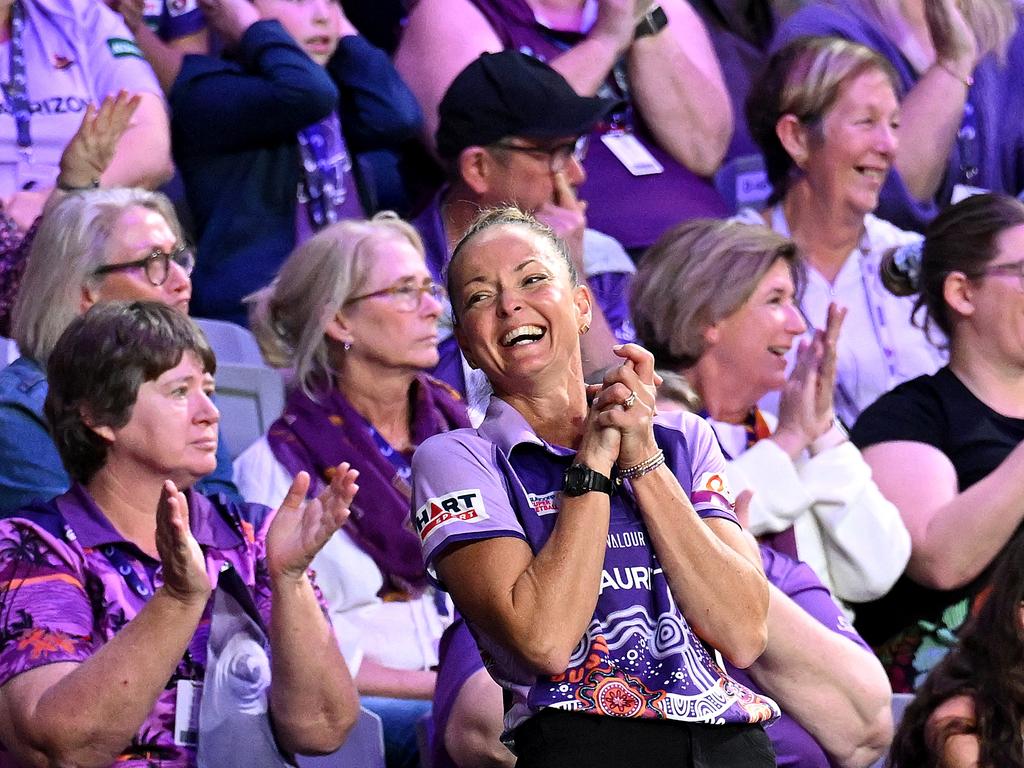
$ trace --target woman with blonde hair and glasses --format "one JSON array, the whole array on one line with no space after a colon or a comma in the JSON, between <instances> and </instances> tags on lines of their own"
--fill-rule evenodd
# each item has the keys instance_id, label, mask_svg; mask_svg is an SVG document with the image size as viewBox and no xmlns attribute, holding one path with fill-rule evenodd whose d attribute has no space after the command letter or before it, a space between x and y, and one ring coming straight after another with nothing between
<instances>
[{"instance_id":1,"label":"woman with blonde hair and glasses","mask_svg":"<svg viewBox=\"0 0 1024 768\"><path fill-rule=\"evenodd\" d=\"M384 717L390 766L415 758L414 723L427 711L434 688L437 644L452 615L444 598L428 586L416 536L409 527L410 461L414 449L429 436L468 424L464 405L451 388L423 373L437 364L437 322L442 310L443 288L433 281L424 261L422 242L411 226L388 213L366 221L345 221L327 227L291 253L272 284L252 297L251 325L269 362L295 371L284 414L271 427L267 435L235 460L235 478L244 496L252 501L280 503L295 472L306 471L312 476L311 497L328 484L334 467L346 460L360 472L360 500L353 505L349 525L332 538L313 564L340 639L359 643L343 649L366 705Z\"/></svg>"},{"instance_id":2,"label":"woman with blonde hair and glasses","mask_svg":"<svg viewBox=\"0 0 1024 768\"><path fill-rule=\"evenodd\" d=\"M919 230L945 206L970 194L986 190L1016 194L1024 187L1024 167L1019 156L1024 133L1020 116L1024 110L1024 93L1019 86L1019 74L1024 66L1024 36L1020 32L1020 14L1013 0L815 0L787 20L776 33L776 47L808 35L834 35L869 46L894 67L904 97L893 169L882 190L878 214L901 227Z\"/></svg>"}]
</instances>

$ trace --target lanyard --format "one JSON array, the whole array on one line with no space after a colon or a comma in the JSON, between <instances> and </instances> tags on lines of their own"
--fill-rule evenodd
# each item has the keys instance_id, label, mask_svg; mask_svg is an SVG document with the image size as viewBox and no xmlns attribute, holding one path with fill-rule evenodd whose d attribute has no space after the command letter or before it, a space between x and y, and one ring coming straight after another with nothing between
<instances>
[{"instance_id":1,"label":"lanyard","mask_svg":"<svg viewBox=\"0 0 1024 768\"><path fill-rule=\"evenodd\" d=\"M979 172L980 159L980 148L977 136L977 118L975 108L969 99L965 102L962 122L957 134L957 140L959 151L961 180L972 185Z\"/></svg>"},{"instance_id":2,"label":"lanyard","mask_svg":"<svg viewBox=\"0 0 1024 768\"><path fill-rule=\"evenodd\" d=\"M23 47L24 9L20 0L15 0L10 10L11 28L9 71L10 81L1 84L4 96L15 120L19 151L27 159L32 155L32 143L30 131L30 122L31 108L27 92L26 68Z\"/></svg>"},{"instance_id":3,"label":"lanyard","mask_svg":"<svg viewBox=\"0 0 1024 768\"><path fill-rule=\"evenodd\" d=\"M877 267L873 267L873 260L869 259L863 242L857 246L857 262L860 273L862 290L876 342L882 353L887 377L886 382L886 392L900 382L898 357L892 334L892 327L888 319L882 302L875 299L884 289L881 285ZM771 228L788 239L792 236L781 204L774 207L771 214ZM841 373L837 372L836 388L843 398L852 404L856 404L841 380Z\"/></svg>"},{"instance_id":4,"label":"lanyard","mask_svg":"<svg viewBox=\"0 0 1024 768\"><path fill-rule=\"evenodd\" d=\"M411 477L412 473L411 466L403 454L392 447L379 433L368 421L365 427L374 441L381 455L390 462L396 472L397 476L407 483L411 485Z\"/></svg>"}]
</instances>

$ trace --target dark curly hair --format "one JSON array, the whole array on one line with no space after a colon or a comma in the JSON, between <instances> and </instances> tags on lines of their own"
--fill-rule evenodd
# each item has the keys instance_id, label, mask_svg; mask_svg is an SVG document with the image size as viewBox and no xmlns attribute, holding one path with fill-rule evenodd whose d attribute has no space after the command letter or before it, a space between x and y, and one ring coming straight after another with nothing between
<instances>
[{"instance_id":1,"label":"dark curly hair","mask_svg":"<svg viewBox=\"0 0 1024 768\"><path fill-rule=\"evenodd\" d=\"M160 303L140 302L108 302L95 305L85 314L73 320L57 341L47 361L48 390L44 411L65 469L73 479L86 484L104 466L109 445L86 421L95 426L123 427L129 422L140 386L179 364L186 350L198 357L207 373L215 373L215 357L201 330L184 313Z\"/></svg>"},{"instance_id":2,"label":"dark curly hair","mask_svg":"<svg viewBox=\"0 0 1024 768\"><path fill-rule=\"evenodd\" d=\"M1024 768L1024 742L1021 731L1024 720L1024 628L1021 621L1021 608L1024 603L1024 534L1017 534L1005 548L993 573L990 590L976 615L962 629L958 643L931 672L906 710L896 733L887 764L888 768L937 768L945 741L953 735L970 734L977 736L980 746L979 768ZM956 719L946 722L935 735L925 733L929 718L942 703L962 694L974 700L975 720Z\"/></svg>"}]
</instances>

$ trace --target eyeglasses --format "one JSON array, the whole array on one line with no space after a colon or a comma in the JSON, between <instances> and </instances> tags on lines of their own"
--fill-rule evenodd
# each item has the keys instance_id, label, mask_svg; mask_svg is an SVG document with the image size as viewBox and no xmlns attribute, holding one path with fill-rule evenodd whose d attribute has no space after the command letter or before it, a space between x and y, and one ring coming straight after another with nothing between
<instances>
[{"instance_id":1,"label":"eyeglasses","mask_svg":"<svg viewBox=\"0 0 1024 768\"><path fill-rule=\"evenodd\" d=\"M446 296L446 291L443 286L430 279L418 285L414 283L401 283L390 287L353 297L347 300L344 304L349 305L366 299L380 297L387 297L392 300L396 309L403 312L411 312L417 310L421 305L424 295L428 295L437 302L442 302Z\"/></svg>"},{"instance_id":2,"label":"eyeglasses","mask_svg":"<svg viewBox=\"0 0 1024 768\"><path fill-rule=\"evenodd\" d=\"M986 268L982 273L986 275L995 274L999 274L1017 277L1021 291L1024 291L1024 260L1019 261L993 265Z\"/></svg>"},{"instance_id":3,"label":"eyeglasses","mask_svg":"<svg viewBox=\"0 0 1024 768\"><path fill-rule=\"evenodd\" d=\"M568 163L570 158L574 158L577 162L582 163L586 157L589 146L590 135L584 135L571 142L567 142L550 148L538 147L530 147L502 142L497 142L494 146L507 150L529 154L539 158L547 158L550 172L554 174L562 171Z\"/></svg>"},{"instance_id":4,"label":"eyeglasses","mask_svg":"<svg viewBox=\"0 0 1024 768\"><path fill-rule=\"evenodd\" d=\"M165 283L169 275L171 262L179 266L187 276L191 275L195 265L195 255L193 249L185 244L181 244L169 253L159 249L155 249L145 257L137 260L120 264L110 264L101 266L95 269L93 274L97 276L114 272L135 269L143 269L148 280L153 286L159 287Z\"/></svg>"}]
</instances>

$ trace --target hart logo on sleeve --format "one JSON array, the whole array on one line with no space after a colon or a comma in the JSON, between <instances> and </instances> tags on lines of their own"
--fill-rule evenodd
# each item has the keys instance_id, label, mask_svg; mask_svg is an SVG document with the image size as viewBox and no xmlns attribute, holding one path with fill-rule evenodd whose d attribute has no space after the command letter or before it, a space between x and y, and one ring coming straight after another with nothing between
<instances>
[{"instance_id":1,"label":"hart logo on sleeve","mask_svg":"<svg viewBox=\"0 0 1024 768\"><path fill-rule=\"evenodd\" d=\"M454 523L476 523L487 518L480 489L468 489L451 493L437 498L428 499L426 503L418 509L413 518L413 522L421 541L425 541L430 534L442 527Z\"/></svg>"}]
</instances>

